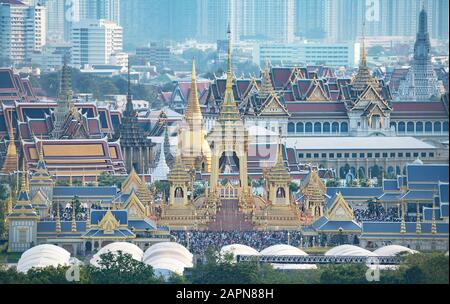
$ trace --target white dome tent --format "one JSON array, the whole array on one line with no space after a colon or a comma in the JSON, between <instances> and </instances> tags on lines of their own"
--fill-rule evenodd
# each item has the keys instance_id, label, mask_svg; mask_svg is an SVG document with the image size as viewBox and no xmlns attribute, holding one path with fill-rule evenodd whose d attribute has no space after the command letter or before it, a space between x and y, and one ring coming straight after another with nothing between
<instances>
[{"instance_id":1,"label":"white dome tent","mask_svg":"<svg viewBox=\"0 0 450 304\"><path fill-rule=\"evenodd\" d=\"M309 255L302 250L298 248L288 245L283 244L279 244L266 248L259 253L264 256L306 256ZM292 269L317 269L317 265L307 264L271 264L276 269L281 269L285 270Z\"/></svg>"},{"instance_id":2,"label":"white dome tent","mask_svg":"<svg viewBox=\"0 0 450 304\"><path fill-rule=\"evenodd\" d=\"M24 252L18 262L17 267L17 271L23 273L27 273L30 269L35 268L44 268L52 266L56 268L56 267L61 266L66 266L70 265L71 258L71 254L66 250L60 247L54 245L48 244L43 245L35 246Z\"/></svg>"},{"instance_id":3,"label":"white dome tent","mask_svg":"<svg viewBox=\"0 0 450 304\"><path fill-rule=\"evenodd\" d=\"M120 251L124 253L130 254L133 258L134 259L138 261L142 261L143 255L144 254L142 250L137 246L133 244L125 242L116 242L107 245L101 248L93 257L90 261L90 264L97 267L100 266L99 263L101 256L102 255L109 252L116 254Z\"/></svg>"},{"instance_id":4,"label":"white dome tent","mask_svg":"<svg viewBox=\"0 0 450 304\"><path fill-rule=\"evenodd\" d=\"M378 249L373 252L379 256L395 256L401 253L414 254L418 253L419 252L403 246L397 245L388 245L390 246L385 246Z\"/></svg>"},{"instance_id":5,"label":"white dome tent","mask_svg":"<svg viewBox=\"0 0 450 304\"><path fill-rule=\"evenodd\" d=\"M357 246L351 245L342 245L333 248L329 250L325 253L325 256L366 256L368 257L373 256L377 256L377 254Z\"/></svg>"},{"instance_id":6,"label":"white dome tent","mask_svg":"<svg viewBox=\"0 0 450 304\"><path fill-rule=\"evenodd\" d=\"M260 256L260 253L255 249L251 247L245 245L239 244L233 244L231 245L227 245L222 247L220 251L220 256L224 256L227 254L233 254L234 258L234 261L236 261L238 255L253 256Z\"/></svg>"},{"instance_id":7,"label":"white dome tent","mask_svg":"<svg viewBox=\"0 0 450 304\"><path fill-rule=\"evenodd\" d=\"M143 257L143 262L148 265L151 265L154 269L156 273L167 277L170 273L176 273L182 275L185 268L189 268L193 267L193 257L192 253L183 246L177 243L171 242L164 242L153 245L147 249Z\"/></svg>"}]
</instances>

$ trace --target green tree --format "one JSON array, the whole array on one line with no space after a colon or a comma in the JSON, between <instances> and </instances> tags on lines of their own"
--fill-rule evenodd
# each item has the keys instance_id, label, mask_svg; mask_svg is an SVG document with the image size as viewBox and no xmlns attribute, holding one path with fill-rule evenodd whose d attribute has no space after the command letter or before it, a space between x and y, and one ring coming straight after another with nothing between
<instances>
[{"instance_id":1,"label":"green tree","mask_svg":"<svg viewBox=\"0 0 450 304\"><path fill-rule=\"evenodd\" d=\"M326 186L327 187L339 187L340 185L340 183L338 179L329 179L328 181L327 179Z\"/></svg>"},{"instance_id":2,"label":"green tree","mask_svg":"<svg viewBox=\"0 0 450 304\"><path fill-rule=\"evenodd\" d=\"M161 283L162 281L156 278L152 267L142 262L136 260L129 254L120 251L116 253L109 252L100 256L99 267L91 266L87 266L87 279L89 283L94 284L146 284Z\"/></svg>"},{"instance_id":3,"label":"green tree","mask_svg":"<svg viewBox=\"0 0 450 304\"><path fill-rule=\"evenodd\" d=\"M324 267L320 277L320 283L325 284L365 284L369 282L366 279L366 274L367 268L365 265L357 264L347 264L345 265L328 265Z\"/></svg>"},{"instance_id":4,"label":"green tree","mask_svg":"<svg viewBox=\"0 0 450 304\"><path fill-rule=\"evenodd\" d=\"M107 172L103 172L99 177L98 182L100 187L101 186L116 186L117 188L121 188L123 181L124 183L125 177L120 176L116 176L108 173Z\"/></svg>"}]
</instances>

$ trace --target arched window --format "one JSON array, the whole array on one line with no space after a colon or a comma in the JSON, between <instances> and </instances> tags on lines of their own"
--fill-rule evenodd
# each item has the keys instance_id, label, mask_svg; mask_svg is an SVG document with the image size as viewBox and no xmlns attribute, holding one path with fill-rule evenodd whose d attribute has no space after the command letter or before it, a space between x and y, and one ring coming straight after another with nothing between
<instances>
[{"instance_id":1,"label":"arched window","mask_svg":"<svg viewBox=\"0 0 450 304\"><path fill-rule=\"evenodd\" d=\"M279 198L285 198L286 196L286 194L284 188L281 187L277 189L276 197Z\"/></svg>"},{"instance_id":2,"label":"arched window","mask_svg":"<svg viewBox=\"0 0 450 304\"><path fill-rule=\"evenodd\" d=\"M435 122L434 125L434 132L436 133L440 133L442 132L441 123L439 122Z\"/></svg>"},{"instance_id":3,"label":"arched window","mask_svg":"<svg viewBox=\"0 0 450 304\"><path fill-rule=\"evenodd\" d=\"M288 133L295 133L295 124L290 122L289 124L288 122Z\"/></svg>"},{"instance_id":4,"label":"arched window","mask_svg":"<svg viewBox=\"0 0 450 304\"><path fill-rule=\"evenodd\" d=\"M183 198L184 196L184 194L182 188L178 187L177 189L176 187L175 193L175 197L178 198Z\"/></svg>"},{"instance_id":5,"label":"arched window","mask_svg":"<svg viewBox=\"0 0 450 304\"><path fill-rule=\"evenodd\" d=\"M339 123L335 122L333 122L332 125L332 133L339 133Z\"/></svg>"},{"instance_id":6,"label":"arched window","mask_svg":"<svg viewBox=\"0 0 450 304\"><path fill-rule=\"evenodd\" d=\"M406 131L406 127L404 122L399 122L398 125L398 132L403 133Z\"/></svg>"},{"instance_id":7,"label":"arched window","mask_svg":"<svg viewBox=\"0 0 450 304\"><path fill-rule=\"evenodd\" d=\"M432 123L430 122L426 122L425 125L425 132L432 132Z\"/></svg>"},{"instance_id":8,"label":"arched window","mask_svg":"<svg viewBox=\"0 0 450 304\"><path fill-rule=\"evenodd\" d=\"M298 122L300 123L297 123L296 128L296 132L299 133L304 133L304 124L302 122Z\"/></svg>"},{"instance_id":9,"label":"arched window","mask_svg":"<svg viewBox=\"0 0 450 304\"><path fill-rule=\"evenodd\" d=\"M417 122L416 125L416 132L418 132L422 133L423 131L423 127L424 127L422 122Z\"/></svg>"},{"instance_id":10,"label":"arched window","mask_svg":"<svg viewBox=\"0 0 450 304\"><path fill-rule=\"evenodd\" d=\"M390 128L392 128L393 126L394 130L397 130L397 124L395 122L391 122L390 124Z\"/></svg>"},{"instance_id":11,"label":"arched window","mask_svg":"<svg viewBox=\"0 0 450 304\"><path fill-rule=\"evenodd\" d=\"M407 125L407 132L409 133L413 133L415 128L414 123L412 122L408 122Z\"/></svg>"},{"instance_id":12,"label":"arched window","mask_svg":"<svg viewBox=\"0 0 450 304\"><path fill-rule=\"evenodd\" d=\"M449 123L448 122L444 122L443 125L443 130L444 132L448 132L449 130Z\"/></svg>"},{"instance_id":13,"label":"arched window","mask_svg":"<svg viewBox=\"0 0 450 304\"><path fill-rule=\"evenodd\" d=\"M330 133L331 129L331 126L329 122L325 122L323 125L323 132L326 133Z\"/></svg>"},{"instance_id":14,"label":"arched window","mask_svg":"<svg viewBox=\"0 0 450 304\"><path fill-rule=\"evenodd\" d=\"M322 127L321 123L317 122L314 124L314 133L321 133L322 131Z\"/></svg>"},{"instance_id":15,"label":"arched window","mask_svg":"<svg viewBox=\"0 0 450 304\"><path fill-rule=\"evenodd\" d=\"M305 132L308 133L312 133L313 129L313 126L311 122L309 122L305 124Z\"/></svg>"},{"instance_id":16,"label":"arched window","mask_svg":"<svg viewBox=\"0 0 450 304\"><path fill-rule=\"evenodd\" d=\"M341 133L348 133L348 124L347 122L343 122L342 124L341 122Z\"/></svg>"}]
</instances>

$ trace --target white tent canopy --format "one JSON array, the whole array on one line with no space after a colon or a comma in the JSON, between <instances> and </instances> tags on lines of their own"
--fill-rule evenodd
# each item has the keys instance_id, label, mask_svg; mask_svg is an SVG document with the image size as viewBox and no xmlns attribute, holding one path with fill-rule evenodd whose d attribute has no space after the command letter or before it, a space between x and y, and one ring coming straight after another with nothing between
<instances>
[{"instance_id":1,"label":"white tent canopy","mask_svg":"<svg viewBox=\"0 0 450 304\"><path fill-rule=\"evenodd\" d=\"M62 266L66 266L70 265L70 252L60 247L53 245L49 244L46 244L33 247L23 253L17 265L17 272L27 273L30 269L35 268L44 268L52 266L55 267Z\"/></svg>"}]
</instances>

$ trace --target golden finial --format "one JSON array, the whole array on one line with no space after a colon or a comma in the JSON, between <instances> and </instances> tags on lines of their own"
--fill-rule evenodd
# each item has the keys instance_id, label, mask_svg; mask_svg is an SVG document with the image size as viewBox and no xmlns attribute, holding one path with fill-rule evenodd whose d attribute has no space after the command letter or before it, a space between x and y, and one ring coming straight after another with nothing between
<instances>
[{"instance_id":1,"label":"golden finial","mask_svg":"<svg viewBox=\"0 0 450 304\"><path fill-rule=\"evenodd\" d=\"M367 57L365 43L365 21L363 21L362 33L362 37L361 54L361 63L360 61L361 66L366 67L367 65Z\"/></svg>"},{"instance_id":2,"label":"golden finial","mask_svg":"<svg viewBox=\"0 0 450 304\"><path fill-rule=\"evenodd\" d=\"M9 193L7 204L7 214L11 214L13 209L13 205L12 192L12 188Z\"/></svg>"},{"instance_id":3,"label":"golden finial","mask_svg":"<svg viewBox=\"0 0 450 304\"><path fill-rule=\"evenodd\" d=\"M400 232L401 234L405 234L406 233L406 229L405 214L405 207L403 202L401 207L402 209L402 219L401 223Z\"/></svg>"},{"instance_id":4,"label":"golden finial","mask_svg":"<svg viewBox=\"0 0 450 304\"><path fill-rule=\"evenodd\" d=\"M72 220L71 231L73 232L77 232L76 214L76 204L75 200L73 200L72 205Z\"/></svg>"},{"instance_id":5,"label":"golden finial","mask_svg":"<svg viewBox=\"0 0 450 304\"><path fill-rule=\"evenodd\" d=\"M28 192L29 192L28 184L27 179L27 170L26 165L25 156L23 157L22 166L22 174L21 191Z\"/></svg>"},{"instance_id":6,"label":"golden finial","mask_svg":"<svg viewBox=\"0 0 450 304\"><path fill-rule=\"evenodd\" d=\"M435 213L435 203L433 198L432 214L432 218L431 231L432 234L436 234L437 232L436 218Z\"/></svg>"},{"instance_id":7,"label":"golden finial","mask_svg":"<svg viewBox=\"0 0 450 304\"><path fill-rule=\"evenodd\" d=\"M421 233L421 226L420 211L420 207L418 202L416 205L417 212L416 217L416 233L419 234Z\"/></svg>"},{"instance_id":8,"label":"golden finial","mask_svg":"<svg viewBox=\"0 0 450 304\"><path fill-rule=\"evenodd\" d=\"M56 231L57 233L61 233L61 224L60 211L60 207L59 203L57 203L56 210Z\"/></svg>"},{"instance_id":9,"label":"golden finial","mask_svg":"<svg viewBox=\"0 0 450 304\"><path fill-rule=\"evenodd\" d=\"M90 206L87 206L86 221L86 228L88 231L91 227L91 218L90 214L91 210Z\"/></svg>"},{"instance_id":10,"label":"golden finial","mask_svg":"<svg viewBox=\"0 0 450 304\"><path fill-rule=\"evenodd\" d=\"M195 63L196 65L195 57L192 62L191 90L188 99L188 103L185 116L187 122L191 125L195 123L200 124L202 123L202 119L203 119L200 107L198 96L197 86L196 73L196 68Z\"/></svg>"}]
</instances>

